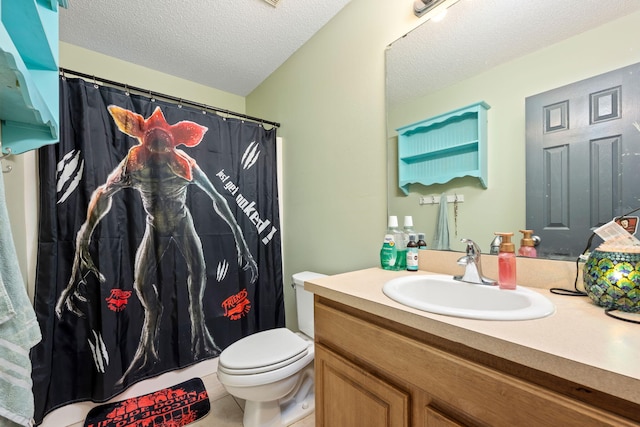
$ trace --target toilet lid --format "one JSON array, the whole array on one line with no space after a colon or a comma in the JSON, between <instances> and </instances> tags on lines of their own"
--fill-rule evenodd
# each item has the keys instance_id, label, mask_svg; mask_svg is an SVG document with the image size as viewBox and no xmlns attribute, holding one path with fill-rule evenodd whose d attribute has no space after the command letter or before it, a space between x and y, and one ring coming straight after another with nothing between
<instances>
[{"instance_id":1,"label":"toilet lid","mask_svg":"<svg viewBox=\"0 0 640 427\"><path fill-rule=\"evenodd\" d=\"M227 370L248 371L242 373L258 373L274 369L288 364L303 357L307 354L310 343L286 328L278 328L256 333L237 341L225 349L220 356L219 365Z\"/></svg>"}]
</instances>

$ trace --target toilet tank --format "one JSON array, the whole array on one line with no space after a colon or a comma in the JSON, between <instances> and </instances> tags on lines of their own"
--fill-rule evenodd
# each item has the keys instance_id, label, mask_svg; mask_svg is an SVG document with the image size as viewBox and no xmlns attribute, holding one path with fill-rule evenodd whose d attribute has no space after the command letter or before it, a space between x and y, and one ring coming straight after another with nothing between
<instances>
[{"instance_id":1,"label":"toilet tank","mask_svg":"<svg viewBox=\"0 0 640 427\"><path fill-rule=\"evenodd\" d=\"M311 292L304 290L304 282L312 279L326 276L326 275L314 272L304 271L305 272L296 273L292 275L296 298L296 303L298 322L298 326L301 332L312 338L314 337L314 318L313 295Z\"/></svg>"}]
</instances>

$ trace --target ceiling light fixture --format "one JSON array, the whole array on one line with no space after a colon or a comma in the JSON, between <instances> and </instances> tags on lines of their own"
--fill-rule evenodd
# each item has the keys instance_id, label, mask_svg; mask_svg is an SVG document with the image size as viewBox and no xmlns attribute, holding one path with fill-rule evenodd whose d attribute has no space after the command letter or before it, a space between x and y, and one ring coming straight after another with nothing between
<instances>
[{"instance_id":1,"label":"ceiling light fixture","mask_svg":"<svg viewBox=\"0 0 640 427\"><path fill-rule=\"evenodd\" d=\"M263 0L267 3L275 7L276 7L280 0Z\"/></svg>"},{"instance_id":2,"label":"ceiling light fixture","mask_svg":"<svg viewBox=\"0 0 640 427\"><path fill-rule=\"evenodd\" d=\"M415 0L413 8L414 9L414 13L417 17L421 17L439 5L447 0Z\"/></svg>"}]
</instances>

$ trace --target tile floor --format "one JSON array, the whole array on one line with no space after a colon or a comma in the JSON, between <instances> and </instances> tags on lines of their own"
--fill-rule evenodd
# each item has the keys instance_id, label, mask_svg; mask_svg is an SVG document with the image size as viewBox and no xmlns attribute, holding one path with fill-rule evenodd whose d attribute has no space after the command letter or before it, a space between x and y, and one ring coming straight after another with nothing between
<instances>
[{"instance_id":1,"label":"tile floor","mask_svg":"<svg viewBox=\"0 0 640 427\"><path fill-rule=\"evenodd\" d=\"M205 417L199 421L189 425L195 427L206 427L210 426L221 427L242 427L243 410L242 403L236 401L230 394L217 399L211 403L211 412ZM312 414L292 425L292 427L315 427L315 423L314 414Z\"/></svg>"}]
</instances>

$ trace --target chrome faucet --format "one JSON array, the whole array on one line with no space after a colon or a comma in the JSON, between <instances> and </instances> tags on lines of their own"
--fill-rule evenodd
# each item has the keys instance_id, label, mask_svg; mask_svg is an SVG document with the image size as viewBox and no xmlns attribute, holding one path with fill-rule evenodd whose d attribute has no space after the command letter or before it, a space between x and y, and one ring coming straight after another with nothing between
<instances>
[{"instance_id":1,"label":"chrome faucet","mask_svg":"<svg viewBox=\"0 0 640 427\"><path fill-rule=\"evenodd\" d=\"M459 275L453 276L454 280L462 281L475 284L492 285L496 285L496 281L485 277L482 274L480 258L481 251L476 243L469 239L461 239L461 242L466 243L466 255L457 260L457 264L465 267L465 271L463 275Z\"/></svg>"}]
</instances>

